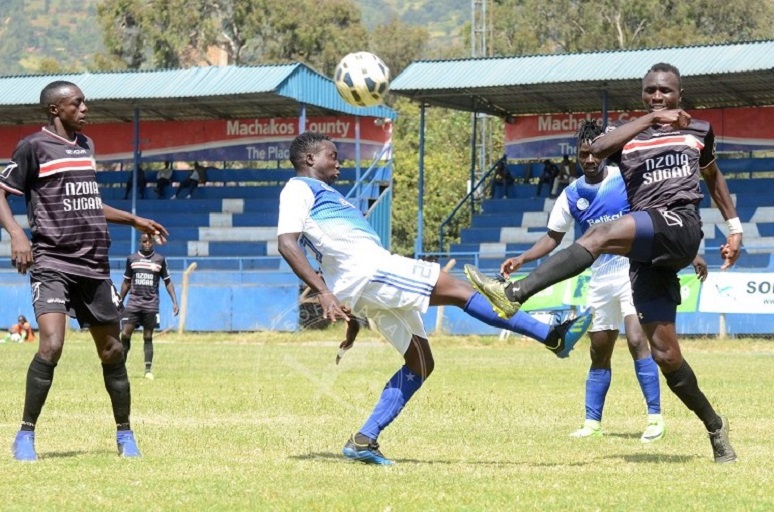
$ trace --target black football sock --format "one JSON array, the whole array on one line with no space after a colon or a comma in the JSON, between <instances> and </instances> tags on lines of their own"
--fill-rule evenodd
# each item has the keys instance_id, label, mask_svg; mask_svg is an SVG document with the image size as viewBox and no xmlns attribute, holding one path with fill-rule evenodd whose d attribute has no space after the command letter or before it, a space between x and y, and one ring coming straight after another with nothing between
<instances>
[{"instance_id":1,"label":"black football sock","mask_svg":"<svg viewBox=\"0 0 774 512\"><path fill-rule=\"evenodd\" d=\"M153 344L151 339L145 339L144 344L145 371L150 372L151 370L154 352Z\"/></svg>"},{"instance_id":2,"label":"black football sock","mask_svg":"<svg viewBox=\"0 0 774 512\"><path fill-rule=\"evenodd\" d=\"M714 432L722 427L722 421L698 386L698 382L694 372L685 359L681 366L675 371L669 374L663 374L669 387L682 402L699 417L709 432Z\"/></svg>"},{"instance_id":3,"label":"black football sock","mask_svg":"<svg viewBox=\"0 0 774 512\"><path fill-rule=\"evenodd\" d=\"M126 362L128 357L128 353L131 347L131 336L126 336L125 334L121 333L119 337L121 342L123 346L124 358L124 362Z\"/></svg>"},{"instance_id":4,"label":"black football sock","mask_svg":"<svg viewBox=\"0 0 774 512\"><path fill-rule=\"evenodd\" d=\"M125 364L122 360L121 362L112 364L102 363L105 386L110 397L115 421L118 430L130 430L130 423L129 419L131 406L131 401L130 386Z\"/></svg>"},{"instance_id":5,"label":"black football sock","mask_svg":"<svg viewBox=\"0 0 774 512\"><path fill-rule=\"evenodd\" d=\"M522 304L533 295L547 288L552 285L578 275L593 264L595 258L586 248L576 243L574 243L567 248L558 252L549 258L524 278L508 285L505 290L507 297L513 302L518 302Z\"/></svg>"},{"instance_id":6,"label":"black football sock","mask_svg":"<svg viewBox=\"0 0 774 512\"><path fill-rule=\"evenodd\" d=\"M26 391L21 430L34 431L36 423L47 398L48 393L51 387L55 368L58 364L48 362L44 360L36 353L28 369L26 385Z\"/></svg>"}]
</instances>

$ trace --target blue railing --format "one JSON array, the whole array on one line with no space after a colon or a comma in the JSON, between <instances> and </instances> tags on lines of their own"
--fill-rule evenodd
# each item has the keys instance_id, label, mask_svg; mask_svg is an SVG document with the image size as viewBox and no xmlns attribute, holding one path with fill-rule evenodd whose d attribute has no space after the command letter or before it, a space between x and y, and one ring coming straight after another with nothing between
<instances>
[{"instance_id":1,"label":"blue railing","mask_svg":"<svg viewBox=\"0 0 774 512\"><path fill-rule=\"evenodd\" d=\"M444 240L446 228L452 220L454 220L457 214L464 205L470 201L471 197L475 198L476 191L484 184L500 163L505 161L505 157L504 157L494 163L490 168L471 189L469 193L460 200L449 215L444 220L439 227L439 248L442 252L444 248ZM471 212L472 217L473 212Z\"/></svg>"},{"instance_id":2,"label":"blue railing","mask_svg":"<svg viewBox=\"0 0 774 512\"><path fill-rule=\"evenodd\" d=\"M391 244L391 217L392 195L392 145L388 143L384 145L380 152L345 197L356 205L367 217L371 225L379 236L384 247L389 249ZM384 157L388 158L383 164L379 165Z\"/></svg>"}]
</instances>

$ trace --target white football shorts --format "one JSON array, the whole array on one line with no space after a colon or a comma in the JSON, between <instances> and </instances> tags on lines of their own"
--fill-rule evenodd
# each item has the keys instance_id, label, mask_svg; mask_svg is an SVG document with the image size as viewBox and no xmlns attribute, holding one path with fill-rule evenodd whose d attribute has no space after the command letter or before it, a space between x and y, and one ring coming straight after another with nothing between
<instances>
[{"instance_id":1,"label":"white football shorts","mask_svg":"<svg viewBox=\"0 0 774 512\"><path fill-rule=\"evenodd\" d=\"M408 349L412 336L418 336L427 339L427 335L420 315L427 310L431 293L437 282L440 274L440 266L436 263L412 259L396 255L391 255L364 287L353 308L354 315L368 317L375 325L378 331L403 355Z\"/></svg>"},{"instance_id":2,"label":"white football shorts","mask_svg":"<svg viewBox=\"0 0 774 512\"><path fill-rule=\"evenodd\" d=\"M627 316L637 314L633 302L631 285L628 274L623 274L619 277L607 276L601 279L592 279L590 283L587 298L587 305L594 309L594 317L589 332L597 332L607 330L620 330L623 320Z\"/></svg>"}]
</instances>

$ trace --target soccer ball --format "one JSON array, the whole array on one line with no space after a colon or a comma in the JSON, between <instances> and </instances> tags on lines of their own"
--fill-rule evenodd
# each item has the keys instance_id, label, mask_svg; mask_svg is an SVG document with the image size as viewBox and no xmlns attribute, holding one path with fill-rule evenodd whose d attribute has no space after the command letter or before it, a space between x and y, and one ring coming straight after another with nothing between
<instances>
[{"instance_id":1,"label":"soccer ball","mask_svg":"<svg viewBox=\"0 0 774 512\"><path fill-rule=\"evenodd\" d=\"M383 102L383 98L389 88L390 74L389 69L380 58L370 52L358 52L349 54L342 58L335 70L334 79L338 92L345 101L355 106L365 107L379 104Z\"/></svg>"}]
</instances>

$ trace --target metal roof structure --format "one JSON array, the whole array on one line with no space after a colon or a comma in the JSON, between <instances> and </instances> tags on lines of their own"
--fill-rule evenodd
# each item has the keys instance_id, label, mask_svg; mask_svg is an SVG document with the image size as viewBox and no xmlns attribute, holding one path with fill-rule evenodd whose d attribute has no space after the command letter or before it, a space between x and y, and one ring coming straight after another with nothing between
<instances>
[{"instance_id":1,"label":"metal roof structure","mask_svg":"<svg viewBox=\"0 0 774 512\"><path fill-rule=\"evenodd\" d=\"M655 63L668 62L680 70L684 89L683 104L685 108L709 108L774 105L774 40L712 45L601 52L413 62L393 81L390 88L392 93L429 105L459 110L486 113L506 118L514 115L600 111L605 94L608 110L642 110L640 95L641 81L647 70Z\"/></svg>"},{"instance_id":2,"label":"metal roof structure","mask_svg":"<svg viewBox=\"0 0 774 512\"><path fill-rule=\"evenodd\" d=\"M384 106L362 108L350 105L339 96L332 80L302 63L287 64L245 67L232 66L218 67L196 67L187 69L44 75L0 77L0 124L24 124L38 121L41 117L39 102L40 91L53 80L65 80L77 84L86 96L90 122L132 122L136 106L140 108L142 120L173 120L228 119L272 117L298 117L301 103L306 106L306 115L319 116L343 114L395 119L396 111Z\"/></svg>"}]
</instances>

